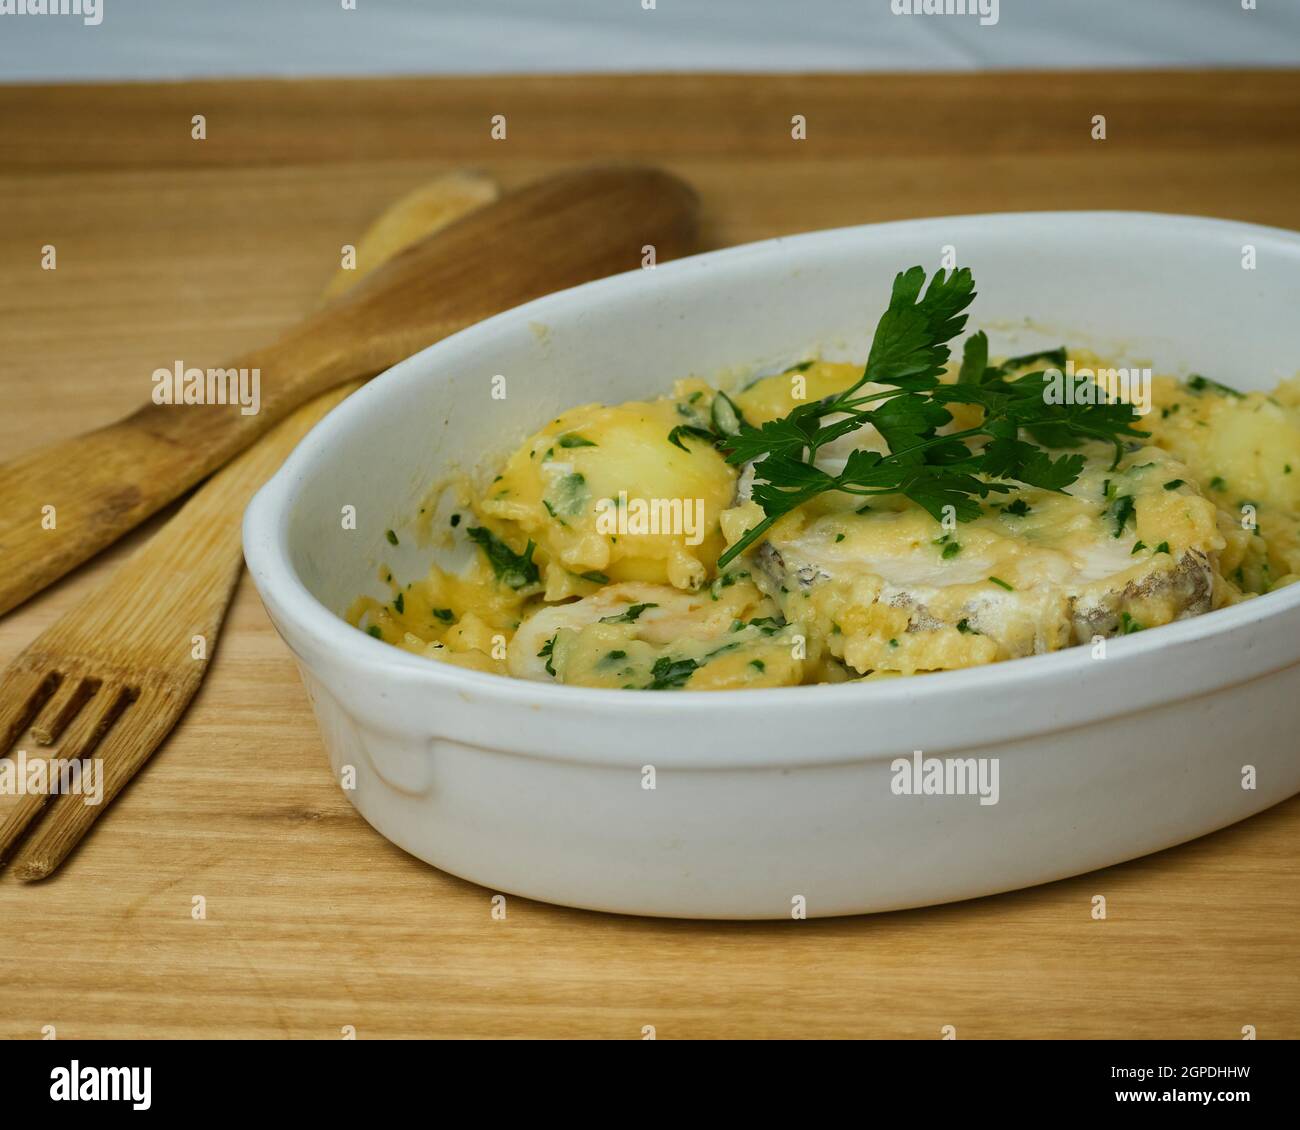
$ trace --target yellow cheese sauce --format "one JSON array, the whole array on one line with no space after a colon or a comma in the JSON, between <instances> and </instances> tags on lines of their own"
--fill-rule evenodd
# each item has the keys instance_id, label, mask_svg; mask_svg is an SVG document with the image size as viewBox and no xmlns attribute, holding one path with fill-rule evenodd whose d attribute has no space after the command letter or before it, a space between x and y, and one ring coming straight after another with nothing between
<instances>
[{"instance_id":1,"label":"yellow cheese sauce","mask_svg":"<svg viewBox=\"0 0 1300 1130\"><path fill-rule=\"evenodd\" d=\"M437 660L525 679L598 687L641 689L725 689L844 681L964 667L1069 647L1165 624L1300 580L1300 378L1285 382L1271 393L1239 393L1202 378L1154 378L1150 411L1136 422L1150 437L1128 445L1117 463L1111 444L1087 443L1083 473L1062 493L1027 486L983 500L979 518L943 523L902 495L822 494L779 519L760 543L719 570L718 558L762 517L741 468L728 465L708 432L718 412L734 410L755 426L854 385L862 366L817 360L753 381L727 398L701 380L679 381L670 396L650 401L574 407L526 439L489 479L458 484L453 504L439 508L440 537L472 545L472 564L457 573L436 567L423 579L398 579L384 568L390 599L359 598L348 611L348 621L388 643ZM854 448L887 449L868 425L821 453L833 460ZM981 409L953 403L948 431L971 426ZM1097 366L1097 358L1072 351L1076 364Z\"/></svg>"}]
</instances>

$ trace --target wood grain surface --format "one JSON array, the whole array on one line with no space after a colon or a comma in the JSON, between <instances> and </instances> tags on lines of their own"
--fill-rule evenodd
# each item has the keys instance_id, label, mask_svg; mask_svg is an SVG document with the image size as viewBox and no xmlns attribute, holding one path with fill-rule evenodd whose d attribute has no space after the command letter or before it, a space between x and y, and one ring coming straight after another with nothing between
<instances>
[{"instance_id":1,"label":"wood grain surface","mask_svg":"<svg viewBox=\"0 0 1300 1130\"><path fill-rule=\"evenodd\" d=\"M179 728L54 879L28 886L0 876L0 1037L38 1039L49 1025L62 1037L299 1037L308 1038L458 1036L659 1037L916 1037L1070 1037L1240 1037L1248 1024L1263 1038L1300 1037L1300 797L1211 837L1129 864L1038 888L963 904L856 919L749 924L649 921L572 911L510 898L505 920L492 918L492 893L412 860L367 827L332 781L294 665L244 579L206 682ZM1293 72L1148 73L954 76L651 76L0 87L0 458L108 422L141 402L157 366L218 364L262 343L312 307L349 244L390 200L444 170L477 166L511 186L574 161L613 158L658 162L692 182L702 195L706 247L852 222L991 210L1101 207L1190 212L1300 228L1300 75ZM0 621L0 665L75 602L138 540L138 534ZM807 141L791 140L794 114L807 117ZM1094 114L1107 117L1106 141L1089 137ZM506 114L506 139L490 137L492 115ZM207 140L191 139L193 115L206 116ZM56 247L57 270L41 269L43 246ZM1091 899L1104 894L1109 916L1093 920Z\"/></svg>"}]
</instances>

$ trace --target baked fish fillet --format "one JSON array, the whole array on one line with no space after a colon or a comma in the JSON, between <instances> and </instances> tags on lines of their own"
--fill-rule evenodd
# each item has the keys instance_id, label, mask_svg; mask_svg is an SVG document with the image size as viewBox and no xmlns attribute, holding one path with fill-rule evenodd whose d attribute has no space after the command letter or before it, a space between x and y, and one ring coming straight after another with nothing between
<instances>
[{"instance_id":1,"label":"baked fish fillet","mask_svg":"<svg viewBox=\"0 0 1300 1130\"><path fill-rule=\"evenodd\" d=\"M779 521L748 560L757 585L777 601L787 621L805 624L833 655L856 671L912 672L968 666L1051 651L1148 628L1210 611L1215 599L1217 554L1222 545L1213 504L1203 497L1186 468L1160 449L1140 448L1110 470L1110 449L1090 453L1085 471L1066 494L1026 488L986 502L984 515L972 522L943 525L909 501L891 496L870 500L870 508L859 512L863 499L839 496L807 506ZM751 525L758 507L744 500L762 463L741 478L741 511L751 511L741 527Z\"/></svg>"}]
</instances>

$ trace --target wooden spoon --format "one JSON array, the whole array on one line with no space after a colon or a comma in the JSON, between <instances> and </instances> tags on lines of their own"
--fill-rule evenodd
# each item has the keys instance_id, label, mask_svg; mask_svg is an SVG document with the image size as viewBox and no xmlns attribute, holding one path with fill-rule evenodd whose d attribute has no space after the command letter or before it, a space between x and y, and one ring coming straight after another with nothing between
<instances>
[{"instance_id":1,"label":"wooden spoon","mask_svg":"<svg viewBox=\"0 0 1300 1130\"><path fill-rule=\"evenodd\" d=\"M260 410L246 415L238 404L152 404L111 425L25 454L0 468L0 613L7 611L101 549L225 462L306 400L344 382L374 375L436 340L498 312L553 291L642 265L644 246L653 245L658 260L690 251L695 231L696 197L687 184L649 166L596 167L564 173L518 190L411 246L272 344L238 359L226 369L260 370Z\"/></svg>"}]
</instances>

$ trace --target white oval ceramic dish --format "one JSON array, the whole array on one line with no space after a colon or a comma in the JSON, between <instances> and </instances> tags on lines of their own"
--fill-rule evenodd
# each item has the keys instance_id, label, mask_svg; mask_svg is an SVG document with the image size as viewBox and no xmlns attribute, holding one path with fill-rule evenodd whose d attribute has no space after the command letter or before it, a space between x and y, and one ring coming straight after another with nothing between
<instances>
[{"instance_id":1,"label":"white oval ceramic dish","mask_svg":"<svg viewBox=\"0 0 1300 1130\"><path fill-rule=\"evenodd\" d=\"M427 487L450 462L473 468L504 454L558 410L593 400L615 402L663 393L676 377L809 355L862 359L895 272L917 262L933 268L949 244L978 281L970 328L990 328L995 353L1066 341L1149 359L1165 371L1200 371L1241 387L1265 388L1300 368L1300 234L1229 222L1134 213L1041 213L929 219L814 233L713 253L565 291L493 318L413 356L357 393L320 423L249 507L244 532L247 563L275 624L299 660L335 774L356 767L351 801L379 832L425 861L496 890L603 911L709 918L788 918L801 899L809 916L852 914L944 902L1031 885L1130 859L1221 828L1300 791L1300 585L1186 622L1112 641L1103 661L1084 648L978 668L872 683L697 694L608 691L525 683L435 663L371 640L337 615L361 591L376 593L381 559L405 580L423 576L432 555L407 535L396 550L384 540L389 527L405 536ZM895 795L892 762L919 749L930 758L997 759L998 803L967 795ZM1242 245L1256 247L1257 270L1242 270ZM507 399L491 399L494 375L507 376ZM356 507L357 530L341 529L342 507ZM1244 764L1255 766L1258 787L1243 789Z\"/></svg>"}]
</instances>

